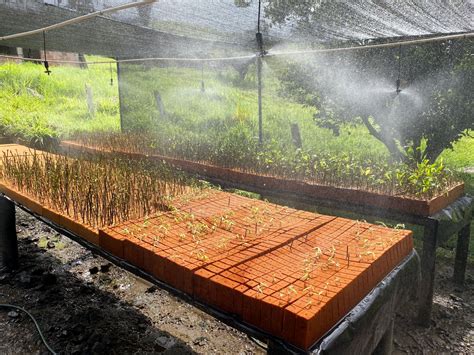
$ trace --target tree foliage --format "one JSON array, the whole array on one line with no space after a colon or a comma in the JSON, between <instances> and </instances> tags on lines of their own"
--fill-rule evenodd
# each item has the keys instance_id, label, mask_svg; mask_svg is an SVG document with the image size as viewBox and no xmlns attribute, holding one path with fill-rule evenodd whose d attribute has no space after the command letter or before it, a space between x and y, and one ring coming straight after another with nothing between
<instances>
[{"instance_id":1,"label":"tree foliage","mask_svg":"<svg viewBox=\"0 0 474 355\"><path fill-rule=\"evenodd\" d=\"M318 125L332 129L337 134L340 124L360 119L372 135L384 143L394 158L404 159L410 151L417 162L425 158L433 162L445 148L451 148L453 143L473 129L473 78L474 60L470 54L472 50L472 40L458 40L386 49L371 49L331 54L306 56L284 63L278 63L283 84L281 93L305 104L316 107L320 110L315 116L315 120ZM396 92L396 80L400 78L400 93Z\"/></svg>"},{"instance_id":2,"label":"tree foliage","mask_svg":"<svg viewBox=\"0 0 474 355\"><path fill-rule=\"evenodd\" d=\"M342 123L358 121L363 123L372 135L382 141L395 159L406 159L409 153L418 163L425 158L433 162L445 148L452 148L453 143L474 128L473 110L474 60L472 53L473 39L460 39L441 42L435 42L409 46L379 49L372 49L301 56L286 62L279 61L280 77L283 83L282 93L304 104L318 108L315 120L318 125L331 129L337 134ZM266 18L273 26L289 22L294 23L302 39L311 42L310 34L318 33L320 38L325 33L333 37L350 38L350 29L344 27L351 10L347 3L314 0L264 1ZM321 20L332 18L332 28L321 27ZM352 42L332 43L331 45L349 46L362 44ZM397 94L396 79L401 81L401 92ZM369 43L378 43L373 40Z\"/></svg>"}]
</instances>

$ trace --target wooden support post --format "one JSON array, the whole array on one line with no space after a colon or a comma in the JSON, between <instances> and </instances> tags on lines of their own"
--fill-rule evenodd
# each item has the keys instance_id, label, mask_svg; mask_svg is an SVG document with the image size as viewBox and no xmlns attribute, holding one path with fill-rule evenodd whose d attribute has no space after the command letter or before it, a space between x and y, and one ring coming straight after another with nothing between
<instances>
[{"instance_id":1,"label":"wooden support post","mask_svg":"<svg viewBox=\"0 0 474 355\"><path fill-rule=\"evenodd\" d=\"M458 235L456 251L454 267L453 278L454 282L460 285L464 283L465 278L465 274L467 263L469 247L470 237L470 230L471 224L469 223L463 228L458 232Z\"/></svg>"},{"instance_id":2,"label":"wooden support post","mask_svg":"<svg viewBox=\"0 0 474 355\"><path fill-rule=\"evenodd\" d=\"M421 261L421 281L418 300L419 304L418 315L418 323L423 326L429 327L431 318L432 305L435 273L435 265L438 230L438 221L432 219L430 223L424 226L423 247Z\"/></svg>"},{"instance_id":3,"label":"wooden support post","mask_svg":"<svg viewBox=\"0 0 474 355\"><path fill-rule=\"evenodd\" d=\"M291 125L291 129L292 141L296 148L302 148L302 140L300 131L299 127L297 123L292 123Z\"/></svg>"},{"instance_id":4,"label":"wooden support post","mask_svg":"<svg viewBox=\"0 0 474 355\"><path fill-rule=\"evenodd\" d=\"M160 93L158 90L155 90L154 92L155 102L158 109L160 113L160 117L163 118L166 116L166 113L163 101L162 100Z\"/></svg>"},{"instance_id":5,"label":"wooden support post","mask_svg":"<svg viewBox=\"0 0 474 355\"><path fill-rule=\"evenodd\" d=\"M80 63L80 68L83 69L88 69L87 59L86 61L85 56L85 55L81 53L78 54L78 59Z\"/></svg>"},{"instance_id":6,"label":"wooden support post","mask_svg":"<svg viewBox=\"0 0 474 355\"><path fill-rule=\"evenodd\" d=\"M88 109L89 114L90 116L94 116L96 111L94 102L93 93L92 87L90 85L86 84L85 86L86 98Z\"/></svg>"},{"instance_id":7,"label":"wooden support post","mask_svg":"<svg viewBox=\"0 0 474 355\"><path fill-rule=\"evenodd\" d=\"M13 202L1 195L0 196L0 271L7 271L18 267L18 250L16 230L15 211L15 206Z\"/></svg>"}]
</instances>

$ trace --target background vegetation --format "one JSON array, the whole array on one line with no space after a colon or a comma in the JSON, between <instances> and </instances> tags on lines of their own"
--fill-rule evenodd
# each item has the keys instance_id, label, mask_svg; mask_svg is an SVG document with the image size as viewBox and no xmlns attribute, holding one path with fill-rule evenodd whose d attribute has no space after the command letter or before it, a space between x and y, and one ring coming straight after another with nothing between
<instances>
[{"instance_id":1,"label":"background vegetation","mask_svg":"<svg viewBox=\"0 0 474 355\"><path fill-rule=\"evenodd\" d=\"M103 66L91 66L86 70L68 66L53 66L51 76L44 75L44 69L41 65L30 63L17 64L11 62L0 65L0 135L16 138L25 143L35 145L47 143L53 138L68 136L74 131L119 130L119 110L116 79L113 86L110 85L110 76L109 67ZM91 86L94 98L95 114L91 116L87 105L85 85Z\"/></svg>"}]
</instances>

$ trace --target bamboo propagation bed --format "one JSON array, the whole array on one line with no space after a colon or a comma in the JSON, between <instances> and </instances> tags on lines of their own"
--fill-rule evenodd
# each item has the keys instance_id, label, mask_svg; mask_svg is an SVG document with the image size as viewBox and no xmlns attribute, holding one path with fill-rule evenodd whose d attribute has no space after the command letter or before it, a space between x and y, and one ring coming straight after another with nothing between
<instances>
[{"instance_id":1,"label":"bamboo propagation bed","mask_svg":"<svg viewBox=\"0 0 474 355\"><path fill-rule=\"evenodd\" d=\"M394 194L389 194L378 191L329 185L303 179L284 177L272 174L263 174L252 171L248 171L237 168L222 167L203 161L194 161L157 154L144 148L137 147L134 139L127 137L122 138L113 136L105 136L103 140L94 140L97 144L92 144L92 139L84 137L77 141L64 141L60 144L66 149L82 151L85 149L91 152L108 152L114 154L141 159L145 158L152 161L165 161L188 172L200 175L223 182L230 182L245 187L269 191L276 191L295 194L307 197L355 204L364 206L379 207L388 211L393 211L425 217L430 216L441 210L456 200L464 194L464 183L453 180L445 183L445 188L431 196L414 196Z\"/></svg>"},{"instance_id":2,"label":"bamboo propagation bed","mask_svg":"<svg viewBox=\"0 0 474 355\"><path fill-rule=\"evenodd\" d=\"M411 231L389 228L358 221L301 211L212 189L192 189L174 197L162 211L157 210L150 214L91 228L86 223L43 204L50 199L28 193L23 185L13 184L9 173L5 173L5 164L13 164L4 158L2 162L3 181L1 191L18 202L98 245L112 254L127 261L204 303L231 314L249 324L284 340L302 349L307 349L325 334L414 249ZM25 157L22 164L29 162Z\"/></svg>"},{"instance_id":3,"label":"bamboo propagation bed","mask_svg":"<svg viewBox=\"0 0 474 355\"><path fill-rule=\"evenodd\" d=\"M37 214L42 215L65 228L84 236L93 243L98 244L98 228L106 226L153 213L167 208L167 204L176 196L194 191L194 181L163 164L147 164L143 162L115 159L101 155L85 156L79 159L36 151L17 145L0 146L0 173L2 191Z\"/></svg>"}]
</instances>

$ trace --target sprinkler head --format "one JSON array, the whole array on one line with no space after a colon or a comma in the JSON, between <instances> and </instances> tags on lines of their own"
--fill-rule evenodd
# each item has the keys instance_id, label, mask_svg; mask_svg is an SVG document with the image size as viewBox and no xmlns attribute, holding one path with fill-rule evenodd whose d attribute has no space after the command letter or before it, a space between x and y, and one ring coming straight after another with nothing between
<instances>
[{"instance_id":1,"label":"sprinkler head","mask_svg":"<svg viewBox=\"0 0 474 355\"><path fill-rule=\"evenodd\" d=\"M402 90L400 88L401 83L400 79L397 79L396 82L396 93L399 94Z\"/></svg>"},{"instance_id":2,"label":"sprinkler head","mask_svg":"<svg viewBox=\"0 0 474 355\"><path fill-rule=\"evenodd\" d=\"M265 55L267 52L264 50L263 37L262 33L258 32L256 34L256 39L259 51L261 56Z\"/></svg>"},{"instance_id":3,"label":"sprinkler head","mask_svg":"<svg viewBox=\"0 0 474 355\"><path fill-rule=\"evenodd\" d=\"M46 74L49 75L51 74L51 71L49 69L49 65L48 61L44 61L44 66L46 70L45 71Z\"/></svg>"}]
</instances>

